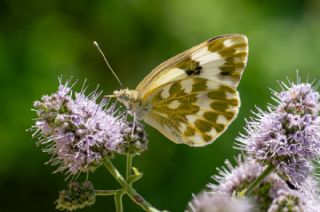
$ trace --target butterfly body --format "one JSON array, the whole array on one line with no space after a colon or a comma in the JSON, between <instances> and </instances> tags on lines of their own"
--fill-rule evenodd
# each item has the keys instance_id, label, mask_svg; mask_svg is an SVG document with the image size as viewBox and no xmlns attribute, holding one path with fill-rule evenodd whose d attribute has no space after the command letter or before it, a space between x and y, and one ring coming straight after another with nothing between
<instances>
[{"instance_id":1,"label":"butterfly body","mask_svg":"<svg viewBox=\"0 0 320 212\"><path fill-rule=\"evenodd\" d=\"M130 113L134 116L139 120L143 119L144 114L151 108L148 109L147 105L144 105L143 107L141 99L140 100L138 91L134 90L124 89L120 89L122 90L118 90L114 91L114 94L118 101L125 105Z\"/></svg>"},{"instance_id":2,"label":"butterfly body","mask_svg":"<svg viewBox=\"0 0 320 212\"><path fill-rule=\"evenodd\" d=\"M156 67L150 74L145 77L135 90L124 89L113 92L117 99L125 105L128 109L137 119L142 120L155 128L169 139L176 143L181 143L193 146L203 146L211 143L220 135L224 132L237 115L240 105L240 100L237 88L247 61L248 50L248 46L246 37L242 35L223 35L204 42L186 51L181 53Z\"/></svg>"}]
</instances>

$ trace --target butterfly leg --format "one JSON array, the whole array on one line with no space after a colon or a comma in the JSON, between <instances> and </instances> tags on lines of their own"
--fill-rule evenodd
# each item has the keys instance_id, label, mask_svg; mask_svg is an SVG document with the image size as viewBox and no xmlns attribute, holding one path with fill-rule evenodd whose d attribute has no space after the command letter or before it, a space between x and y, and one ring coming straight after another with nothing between
<instances>
[{"instance_id":1,"label":"butterfly leg","mask_svg":"<svg viewBox=\"0 0 320 212\"><path fill-rule=\"evenodd\" d=\"M137 113L133 112L133 125L131 135L133 137L135 129L136 123L136 114Z\"/></svg>"}]
</instances>

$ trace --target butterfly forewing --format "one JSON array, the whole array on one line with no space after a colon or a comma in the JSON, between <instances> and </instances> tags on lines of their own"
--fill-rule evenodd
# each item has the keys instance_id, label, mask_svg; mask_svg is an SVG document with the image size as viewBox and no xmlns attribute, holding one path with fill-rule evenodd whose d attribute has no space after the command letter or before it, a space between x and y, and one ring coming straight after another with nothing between
<instances>
[{"instance_id":1,"label":"butterfly forewing","mask_svg":"<svg viewBox=\"0 0 320 212\"><path fill-rule=\"evenodd\" d=\"M237 115L240 105L240 101L238 93L236 89L246 65L248 53L248 46L246 37L242 35L227 35L214 38L204 42L178 55L163 63L156 68L137 86L137 90L142 103L142 107L149 109L143 116L143 120L158 130L168 138L176 143L183 143L193 146L203 146L212 142L227 128Z\"/></svg>"},{"instance_id":2,"label":"butterfly forewing","mask_svg":"<svg viewBox=\"0 0 320 212\"><path fill-rule=\"evenodd\" d=\"M217 80L225 80L232 81L233 85L237 86L247 61L248 49L247 38L243 35L222 35L224 36L219 36L206 41L190 49L183 52L161 64L143 79L136 89L142 98L147 92L152 92L152 90L164 84L178 80L193 77L202 77Z\"/></svg>"}]
</instances>

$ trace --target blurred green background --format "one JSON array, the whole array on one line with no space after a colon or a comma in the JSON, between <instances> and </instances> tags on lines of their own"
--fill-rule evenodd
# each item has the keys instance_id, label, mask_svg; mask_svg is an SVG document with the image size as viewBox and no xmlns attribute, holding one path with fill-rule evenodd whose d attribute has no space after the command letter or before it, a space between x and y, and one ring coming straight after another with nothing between
<instances>
[{"instance_id":1,"label":"blurred green background","mask_svg":"<svg viewBox=\"0 0 320 212\"><path fill-rule=\"evenodd\" d=\"M0 0L0 106L0 211L55 211L53 201L58 197L58 191L64 188L66 183L62 174L50 174L56 168L44 165L49 157L36 147L27 129L33 124L32 119L36 116L31 110L32 102L44 94L54 92L58 84L57 77L63 75L65 79L72 76L81 81L86 79L93 90L98 83L107 95L119 87L116 81L106 67L97 51L92 44L92 40L97 40L122 81L130 88L134 88L143 77L155 66L174 55L213 36L229 33L242 33L248 36L250 49L248 65L239 87L242 100L242 105L239 116L229 129L213 144L204 148L192 148L170 142L152 128L147 128L150 141L149 150L135 160L133 164L145 173L144 178L136 184L136 189L158 208L173 211L183 211L192 194L198 192L211 180L210 176L216 173L216 168L222 166L225 159L232 159L237 151L232 148L236 136L243 131L244 121L257 104L263 108L270 100L269 88L278 89L277 80L285 80L287 76L294 80L298 68L304 80L309 73L311 79L319 77L320 37L320 0L271 0L267 1L251 0L234 1L202 0L147 0L49 1L31 0L27 1L11 0ZM112 189L118 186L105 170L100 169L89 178L101 189ZM113 199L109 197L98 197L95 205L81 211L114 211ZM125 206L126 211L141 211L126 197ZM123 169L124 158L118 157L114 162Z\"/></svg>"}]
</instances>

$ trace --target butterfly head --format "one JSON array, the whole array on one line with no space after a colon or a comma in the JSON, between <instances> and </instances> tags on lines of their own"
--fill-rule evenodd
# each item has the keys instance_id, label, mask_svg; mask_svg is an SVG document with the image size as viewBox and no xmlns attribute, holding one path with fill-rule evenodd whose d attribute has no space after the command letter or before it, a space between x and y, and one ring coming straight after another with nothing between
<instances>
[{"instance_id":1,"label":"butterfly head","mask_svg":"<svg viewBox=\"0 0 320 212\"><path fill-rule=\"evenodd\" d=\"M138 91L134 90L124 89L120 89L122 90L118 90L114 91L114 94L118 101L125 105L129 111L129 112L134 113L137 118L140 119L143 115L143 111L141 108L141 101L138 96Z\"/></svg>"}]
</instances>

